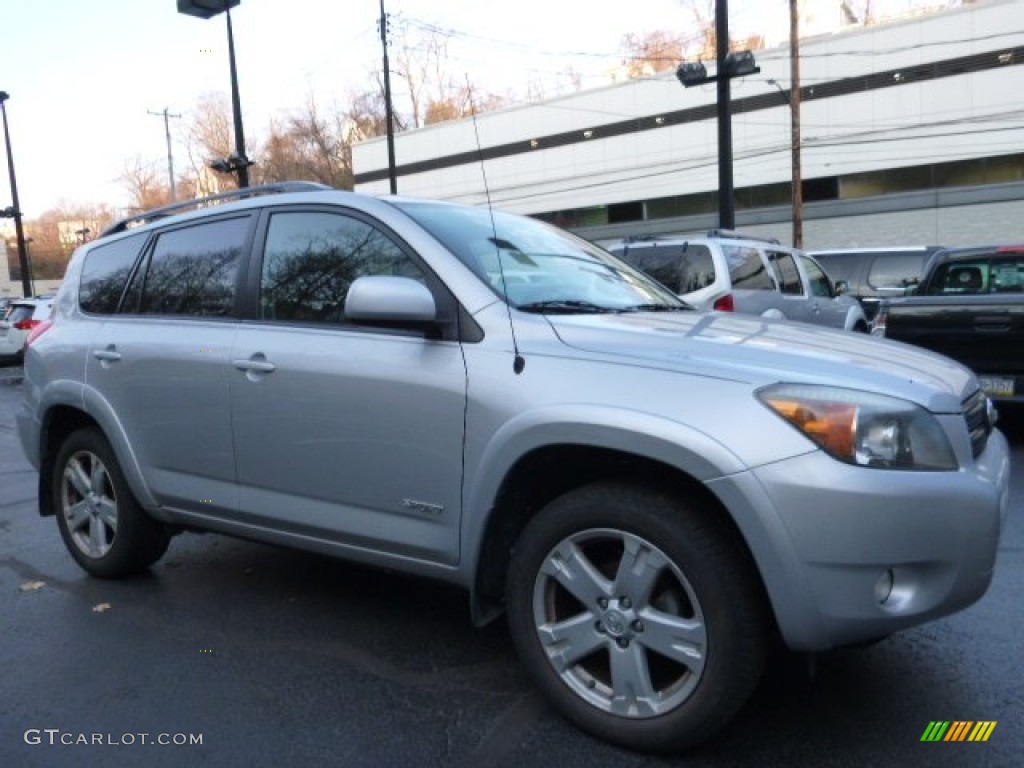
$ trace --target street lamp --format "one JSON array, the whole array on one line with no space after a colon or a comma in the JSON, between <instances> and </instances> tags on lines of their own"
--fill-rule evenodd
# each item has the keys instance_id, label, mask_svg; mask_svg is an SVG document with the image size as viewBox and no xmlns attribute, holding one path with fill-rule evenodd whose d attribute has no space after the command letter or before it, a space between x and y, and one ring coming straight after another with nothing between
<instances>
[{"instance_id":1,"label":"street lamp","mask_svg":"<svg viewBox=\"0 0 1024 768\"><path fill-rule=\"evenodd\" d=\"M682 63L675 74L685 88L712 82L717 83L717 105L719 172L719 227L732 230L735 226L735 205L733 184L730 79L758 73L761 69L756 66L753 54L749 50L734 52L729 52L728 17L727 0L716 0L715 23L717 71L714 76L709 76L703 64L699 62Z\"/></svg>"},{"instance_id":2,"label":"street lamp","mask_svg":"<svg viewBox=\"0 0 1024 768\"><path fill-rule=\"evenodd\" d=\"M0 211L0 216L14 218L23 293L24 298L32 295L32 288L29 276L29 265L18 192L5 103L10 95L5 91L0 91L0 109L2 113L12 201L13 205Z\"/></svg>"},{"instance_id":3,"label":"street lamp","mask_svg":"<svg viewBox=\"0 0 1024 768\"><path fill-rule=\"evenodd\" d=\"M235 141L235 150L226 161L214 161L225 163L223 171L236 173L239 188L249 187L248 167L253 164L246 156L234 47L233 31L230 14L230 9L239 5L242 0L177 0L177 9L179 13L204 19L208 19L222 12L226 17Z\"/></svg>"},{"instance_id":4,"label":"street lamp","mask_svg":"<svg viewBox=\"0 0 1024 768\"><path fill-rule=\"evenodd\" d=\"M26 253L28 257L28 261L30 268L30 273L29 278L33 296L37 295L34 274L31 274L31 256L29 248L29 245L34 242L33 238L29 237L25 239L26 247Z\"/></svg>"}]
</instances>

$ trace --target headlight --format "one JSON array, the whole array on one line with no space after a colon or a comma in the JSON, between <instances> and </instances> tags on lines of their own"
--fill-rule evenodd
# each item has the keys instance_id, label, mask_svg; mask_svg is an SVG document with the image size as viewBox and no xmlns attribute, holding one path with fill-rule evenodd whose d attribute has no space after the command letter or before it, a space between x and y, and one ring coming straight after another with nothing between
<instances>
[{"instance_id":1,"label":"headlight","mask_svg":"<svg viewBox=\"0 0 1024 768\"><path fill-rule=\"evenodd\" d=\"M957 463L946 435L937 421L928 411L913 403L892 397L842 388L815 385L779 384L761 390L756 394L762 402L835 458L848 463L869 467L914 470L955 470Z\"/></svg>"}]
</instances>

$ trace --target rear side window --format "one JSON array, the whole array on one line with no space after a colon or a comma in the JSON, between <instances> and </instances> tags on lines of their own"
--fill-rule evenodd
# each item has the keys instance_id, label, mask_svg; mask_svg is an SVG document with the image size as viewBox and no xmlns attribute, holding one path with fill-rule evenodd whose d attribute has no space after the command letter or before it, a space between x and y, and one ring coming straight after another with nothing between
<instances>
[{"instance_id":1,"label":"rear side window","mask_svg":"<svg viewBox=\"0 0 1024 768\"><path fill-rule=\"evenodd\" d=\"M1024 292L1024 258L1019 257L1011 259L994 259L991 264L990 273L990 290L994 293L1019 293Z\"/></svg>"},{"instance_id":2,"label":"rear side window","mask_svg":"<svg viewBox=\"0 0 1024 768\"><path fill-rule=\"evenodd\" d=\"M796 263L792 255L786 252L774 251L769 253L769 258L778 276L780 290L783 294L792 295L803 295L803 288Z\"/></svg>"},{"instance_id":3,"label":"rear side window","mask_svg":"<svg viewBox=\"0 0 1024 768\"><path fill-rule=\"evenodd\" d=\"M644 272L677 294L684 294L696 291L713 284L715 279L715 270L711 252L706 246L693 244L675 245L643 247L625 251L623 259Z\"/></svg>"},{"instance_id":4,"label":"rear side window","mask_svg":"<svg viewBox=\"0 0 1024 768\"><path fill-rule=\"evenodd\" d=\"M144 314L199 316L222 316L230 314L234 305L239 265L250 227L250 217L219 220L165 232L159 235L149 260L141 286L141 295L138 312Z\"/></svg>"},{"instance_id":5,"label":"rear side window","mask_svg":"<svg viewBox=\"0 0 1024 768\"><path fill-rule=\"evenodd\" d=\"M722 249L728 264L732 287L736 289L753 290L775 290L775 284L758 250L754 248L742 246L723 245Z\"/></svg>"},{"instance_id":6,"label":"rear side window","mask_svg":"<svg viewBox=\"0 0 1024 768\"><path fill-rule=\"evenodd\" d=\"M11 324L32 318L34 310L34 305L14 304L7 312L5 320Z\"/></svg>"},{"instance_id":7,"label":"rear side window","mask_svg":"<svg viewBox=\"0 0 1024 768\"><path fill-rule=\"evenodd\" d=\"M916 284L920 279L925 258L925 254L896 254L876 257L871 264L867 278L867 284L873 288L904 288Z\"/></svg>"},{"instance_id":8,"label":"rear side window","mask_svg":"<svg viewBox=\"0 0 1024 768\"><path fill-rule=\"evenodd\" d=\"M85 256L79 286L79 305L83 311L96 314L111 314L115 312L132 270L146 239L146 235L140 234L109 243L92 247Z\"/></svg>"},{"instance_id":9,"label":"rear side window","mask_svg":"<svg viewBox=\"0 0 1024 768\"><path fill-rule=\"evenodd\" d=\"M370 224L351 216L318 212L274 213L270 221L262 269L260 293L260 317L269 320L331 323L344 323L344 304L351 283L360 276L373 275L403 276L425 281L423 270L389 238Z\"/></svg>"}]
</instances>

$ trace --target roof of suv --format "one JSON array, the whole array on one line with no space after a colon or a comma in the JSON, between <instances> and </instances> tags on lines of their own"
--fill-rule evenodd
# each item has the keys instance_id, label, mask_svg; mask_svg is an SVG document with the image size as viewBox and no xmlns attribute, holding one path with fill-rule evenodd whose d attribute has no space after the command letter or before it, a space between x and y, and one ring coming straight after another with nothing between
<instances>
[{"instance_id":1,"label":"roof of suv","mask_svg":"<svg viewBox=\"0 0 1024 768\"><path fill-rule=\"evenodd\" d=\"M753 242L781 246L780 241L774 238L763 238L727 229L715 228L703 233L697 233L675 236L661 236L657 235L651 236L642 235L638 236L627 236L619 243L614 244L609 248L630 247L648 245L658 245L687 242L697 240L711 239L720 240L734 240L748 242Z\"/></svg>"},{"instance_id":2,"label":"roof of suv","mask_svg":"<svg viewBox=\"0 0 1024 768\"><path fill-rule=\"evenodd\" d=\"M117 221L102 232L97 239L120 233L173 215L184 213L214 204L222 204L260 196L299 192L330 191L331 187L316 182L298 181L242 188L200 198L192 199L152 209Z\"/></svg>"}]
</instances>

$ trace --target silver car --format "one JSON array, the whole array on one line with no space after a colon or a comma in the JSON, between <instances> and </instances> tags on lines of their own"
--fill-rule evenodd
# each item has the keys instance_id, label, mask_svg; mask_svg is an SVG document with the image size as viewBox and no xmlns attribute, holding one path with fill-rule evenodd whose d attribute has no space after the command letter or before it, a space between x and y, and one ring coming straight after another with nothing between
<instances>
[{"instance_id":1,"label":"silver car","mask_svg":"<svg viewBox=\"0 0 1024 768\"><path fill-rule=\"evenodd\" d=\"M19 429L25 452L38 471L40 512L54 516L71 556L90 574L107 578L134 574L159 560L176 531L200 529L281 544L454 582L468 589L473 619L483 624L504 612L525 667L560 712L591 734L631 748L666 752L692 746L726 725L754 691L773 636L803 652L861 643L961 610L985 594L1007 509L1008 449L973 373L944 357L870 337L747 316L691 311L661 285L587 242L534 220L487 209L395 197L375 198L293 184L164 209L121 223L74 254L49 326L28 348Z\"/></svg>"},{"instance_id":2,"label":"silver car","mask_svg":"<svg viewBox=\"0 0 1024 768\"><path fill-rule=\"evenodd\" d=\"M834 282L816 260L800 250L782 245L776 240L748 236L729 230L716 229L702 235L679 238L632 238L610 246L610 252L656 279L694 307L783 319L866 333L868 322L858 300L845 294L846 284Z\"/></svg>"}]
</instances>

